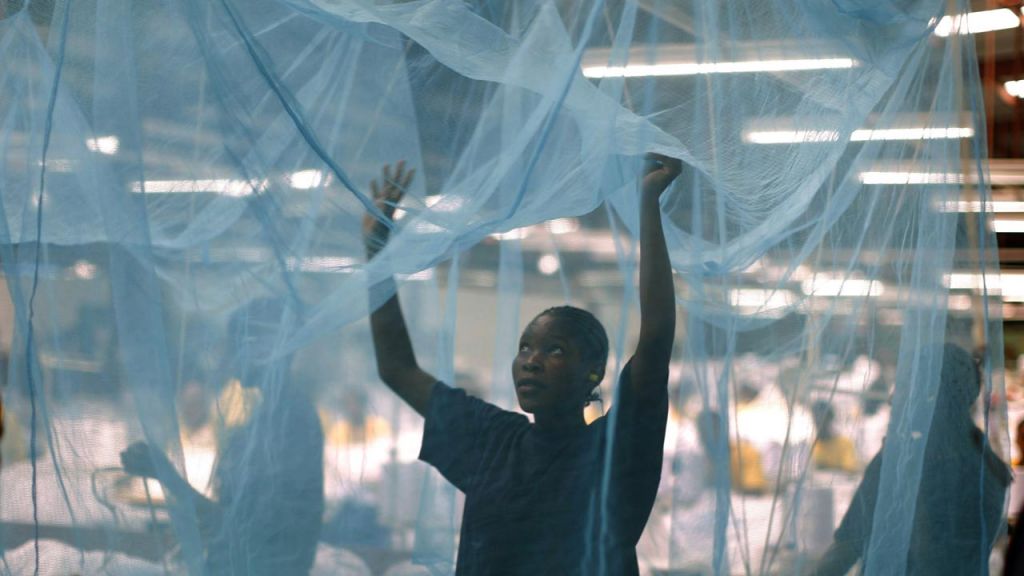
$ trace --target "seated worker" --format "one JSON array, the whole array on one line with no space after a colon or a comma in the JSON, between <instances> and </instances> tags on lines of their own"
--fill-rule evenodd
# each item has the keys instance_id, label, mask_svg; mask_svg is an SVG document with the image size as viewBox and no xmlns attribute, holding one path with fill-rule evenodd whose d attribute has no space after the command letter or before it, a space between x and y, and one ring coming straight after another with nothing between
<instances>
[{"instance_id":1,"label":"seated worker","mask_svg":"<svg viewBox=\"0 0 1024 576\"><path fill-rule=\"evenodd\" d=\"M741 438L728 438L730 450L730 469L732 488L738 492L751 495L764 494L769 488L765 474L760 453L751 443ZM697 416L697 428L701 444L708 459L713 460L715 447L721 434L724 430L722 418L718 412L711 410L704 410ZM709 484L714 484L714 478L708 478ZM709 465L708 470L714 470Z\"/></svg>"},{"instance_id":2,"label":"seated worker","mask_svg":"<svg viewBox=\"0 0 1024 576\"><path fill-rule=\"evenodd\" d=\"M1004 576L1024 576L1024 528L1021 524L1022 520L1021 515L1024 511L1021 505L1015 502L1015 494L1010 497L1010 504L1012 508L1008 511L1012 528L1004 560ZM1024 466L1024 419L1020 419L1016 427L1014 441L1017 448L1017 456L1011 461L1014 468ZM1012 492L1016 493L1022 480L1018 470L1015 478Z\"/></svg>"},{"instance_id":3,"label":"seated worker","mask_svg":"<svg viewBox=\"0 0 1024 576\"><path fill-rule=\"evenodd\" d=\"M896 572L913 576L944 574L968 575L988 573L988 560L993 543L1002 534L1004 496L1011 479L1010 470L991 449L983 433L972 421L971 408L980 392L980 372L977 364L968 352L954 345L947 345L936 352L942 354L941 375L923 457L923 466L913 508L913 522L907 558L885 558L885 565L894 568ZM834 542L809 573L816 576L845 575L859 559L865 564L875 526L876 512L885 448L870 463L841 523L834 536ZM901 510L885 510L880 514L907 513Z\"/></svg>"},{"instance_id":4,"label":"seated worker","mask_svg":"<svg viewBox=\"0 0 1024 576\"><path fill-rule=\"evenodd\" d=\"M391 434L390 426L387 420L371 413L368 394L364 388L348 387L341 392L341 404L340 417L336 418L330 413L322 409L319 414L323 428L326 432L326 439L329 446L338 447L345 447L370 443L383 438L389 438Z\"/></svg>"},{"instance_id":5,"label":"seated worker","mask_svg":"<svg viewBox=\"0 0 1024 576\"><path fill-rule=\"evenodd\" d=\"M834 427L834 412L828 401L820 400L813 403L812 408L812 413L817 433L817 439L812 452L812 459L817 468L821 470L832 470L844 472L855 472L859 469L855 446L852 440L835 432Z\"/></svg>"},{"instance_id":6,"label":"seated worker","mask_svg":"<svg viewBox=\"0 0 1024 576\"><path fill-rule=\"evenodd\" d=\"M1017 455L1012 462L1012 466L1015 467L1024 466L1024 418L1022 418L1016 426L1014 440L1017 450Z\"/></svg>"},{"instance_id":7,"label":"seated worker","mask_svg":"<svg viewBox=\"0 0 1024 576\"><path fill-rule=\"evenodd\" d=\"M891 408L890 403L891 390L885 377L880 374L869 385L860 399L860 408L855 445L857 449L857 458L858 462L870 461L881 449L889 422Z\"/></svg>"},{"instance_id":8,"label":"seated worker","mask_svg":"<svg viewBox=\"0 0 1024 576\"><path fill-rule=\"evenodd\" d=\"M289 378L291 358L274 356L277 333L288 313L283 300L267 299L252 302L233 313L228 325L228 356L234 377L246 388L260 389L262 398L243 425L229 430L213 473L215 500L204 497L176 472L166 454L140 441L121 453L122 466L128 474L160 479L165 492L172 498L189 501L195 506L204 543L204 562L207 575L255 575L308 574L312 567L320 534L324 506L323 483L323 435L315 409L309 399Z\"/></svg>"},{"instance_id":9,"label":"seated worker","mask_svg":"<svg viewBox=\"0 0 1024 576\"><path fill-rule=\"evenodd\" d=\"M524 329L511 368L519 406L535 419L504 410L452 388L422 370L418 365L392 279L370 288L383 291L389 298L370 315L380 379L426 419L420 458L434 466L466 496L456 568L456 575L499 574L511 576L599 574L636 575L639 571L635 549L652 508L660 480L668 404L668 370L675 332L675 297L672 271L661 223L660 197L682 169L679 160L656 156L644 174L641 189L640 333L636 349L619 378L619 393L610 414L587 425L583 410L604 377L609 345L605 330L591 312L563 305L540 312ZM390 219L412 177L399 163L394 174L385 166L382 185L371 185L378 208ZM369 259L388 241L389 226L368 214L363 223Z\"/></svg>"}]
</instances>

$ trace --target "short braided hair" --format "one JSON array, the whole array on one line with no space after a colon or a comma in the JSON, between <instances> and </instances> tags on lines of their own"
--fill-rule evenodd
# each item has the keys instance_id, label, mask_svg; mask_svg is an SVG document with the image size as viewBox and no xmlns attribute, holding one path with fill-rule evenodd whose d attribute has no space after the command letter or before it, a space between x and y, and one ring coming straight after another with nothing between
<instances>
[{"instance_id":1,"label":"short braided hair","mask_svg":"<svg viewBox=\"0 0 1024 576\"><path fill-rule=\"evenodd\" d=\"M603 369L607 362L609 351L609 340L604 327L598 319L589 311L569 305L550 307L536 317L547 316L569 323L572 328L574 336L581 347L582 355L585 362L597 364Z\"/></svg>"}]
</instances>

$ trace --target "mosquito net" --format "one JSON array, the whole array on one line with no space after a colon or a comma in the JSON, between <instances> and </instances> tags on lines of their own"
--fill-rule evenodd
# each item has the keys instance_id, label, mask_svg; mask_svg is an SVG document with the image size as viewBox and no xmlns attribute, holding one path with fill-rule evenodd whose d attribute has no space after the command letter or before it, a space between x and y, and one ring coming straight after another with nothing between
<instances>
[{"instance_id":1,"label":"mosquito net","mask_svg":"<svg viewBox=\"0 0 1024 576\"><path fill-rule=\"evenodd\" d=\"M1000 284L989 210L980 91L965 0L761 0L754 2L643 0L178 0L7 0L0 5L0 256L7 295L0 334L6 354L0 505L0 570L12 574L502 574L545 565L564 545L580 553L562 567L583 574L843 574L857 563L866 574L987 573L993 544L1003 533L1008 472L1000 303L1011 287ZM591 311L607 330L609 355L598 382L602 400L584 409L601 454L556 433L546 461L505 459L466 422L522 422L524 391L516 388L521 332L539 312L565 303ZM645 154L683 169L660 198L661 221L674 279L675 307L646 308L643 322L676 317L665 404L646 422L626 365L642 341L643 259L660 251L643 240ZM481 404L445 387L431 387L427 423L380 379L395 360L387 338L374 345L370 322L398 292L420 372L490 403ZM519 488L548 487L545 466L560 470L565 499L540 497L515 510ZM492 538L477 550L488 525L518 522L541 539ZM616 484L618 469L657 457L644 482ZM640 528L618 540L614 511L632 506ZM391 238L365 250L363 218ZM635 443L648 426L644 455L604 457ZM458 461L474 471L461 481L439 461ZM402 187L400 203L381 201L380 187ZM498 463L494 488L478 461ZM444 422L469 438L431 432ZM609 548L637 560L616 565ZM558 517L579 532L559 534ZM470 564L482 556L508 563Z\"/></svg>"}]
</instances>

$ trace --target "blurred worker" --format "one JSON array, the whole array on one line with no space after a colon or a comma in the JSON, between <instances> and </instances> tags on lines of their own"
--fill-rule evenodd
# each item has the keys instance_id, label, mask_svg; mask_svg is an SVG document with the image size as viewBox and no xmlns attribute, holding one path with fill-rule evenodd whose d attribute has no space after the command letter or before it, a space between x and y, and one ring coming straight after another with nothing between
<instances>
[{"instance_id":1,"label":"blurred worker","mask_svg":"<svg viewBox=\"0 0 1024 576\"><path fill-rule=\"evenodd\" d=\"M731 484L734 490L747 494L762 494L768 491L768 486L760 453L751 443L743 439L725 436L729 445ZM709 461L713 461L716 446L723 434L727 433L721 416L717 411L705 410L697 416L697 428L702 447ZM709 477L709 483L714 484L716 479ZM709 464L709 474L714 468Z\"/></svg>"},{"instance_id":2,"label":"blurred worker","mask_svg":"<svg viewBox=\"0 0 1024 576\"><path fill-rule=\"evenodd\" d=\"M834 412L828 401L820 400L813 403L812 408L812 413L817 433L817 440L812 451L812 459L817 468L823 470L833 470L845 472L856 472L859 468L854 443L848 438L837 433L834 428Z\"/></svg>"},{"instance_id":3,"label":"blurred worker","mask_svg":"<svg viewBox=\"0 0 1024 576\"><path fill-rule=\"evenodd\" d=\"M254 301L232 314L228 329L228 350L233 374L243 388L260 390L260 400L245 424L229 431L214 471L216 500L205 498L177 473L165 453L140 442L121 452L122 465L129 474L157 478L171 497L194 504L204 540L205 572L220 575L253 575L308 574L312 566L320 533L324 508L323 481L323 435L315 409L303 392L288 379L292 357L277 354L276 343L288 311L283 300L267 299Z\"/></svg>"},{"instance_id":4,"label":"blurred worker","mask_svg":"<svg viewBox=\"0 0 1024 576\"><path fill-rule=\"evenodd\" d=\"M990 448L982 431L976 427L971 416L971 408L980 391L980 373L977 364L968 352L954 345L930 350L942 356L942 366L931 424L924 450L920 482L913 490L915 502L905 502L906 509L878 511L883 514L914 514L906 559L884 558L885 565L909 575L958 574L987 574L989 553L994 542L1003 532L1002 521L1005 492L1011 478L1009 469ZM873 531L876 527L875 517L885 449L871 461L834 538L834 542L810 573L816 575L845 575L860 558L866 564ZM901 441L913 442L912 436Z\"/></svg>"}]
</instances>

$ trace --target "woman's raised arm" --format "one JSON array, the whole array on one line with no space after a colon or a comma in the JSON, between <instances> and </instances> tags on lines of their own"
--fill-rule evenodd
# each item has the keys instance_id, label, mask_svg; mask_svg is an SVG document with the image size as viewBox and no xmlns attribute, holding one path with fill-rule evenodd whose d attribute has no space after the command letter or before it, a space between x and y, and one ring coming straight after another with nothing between
<instances>
[{"instance_id":1,"label":"woman's raised arm","mask_svg":"<svg viewBox=\"0 0 1024 576\"><path fill-rule=\"evenodd\" d=\"M426 414L432 388L437 380L418 366L393 279L389 278L369 288L372 293L376 291L392 294L385 302L371 313L370 319L372 335L379 375L384 383L421 415ZM414 176L414 170L405 171L403 160L395 166L393 174L388 165L383 166L381 183L371 181L371 190L376 207L390 220ZM388 243L390 233L389 222L383 222L368 213L363 216L363 236L368 262Z\"/></svg>"},{"instance_id":2,"label":"woman's raised arm","mask_svg":"<svg viewBox=\"0 0 1024 576\"><path fill-rule=\"evenodd\" d=\"M681 172L682 162L676 159L656 154L649 154L647 159L653 163L645 172L642 182L640 246L639 293L641 315L639 340L631 365L630 385L635 387L633 391L641 396L658 391L643 389L651 383L666 382L675 332L676 310L673 274L661 222L660 197Z\"/></svg>"}]
</instances>

